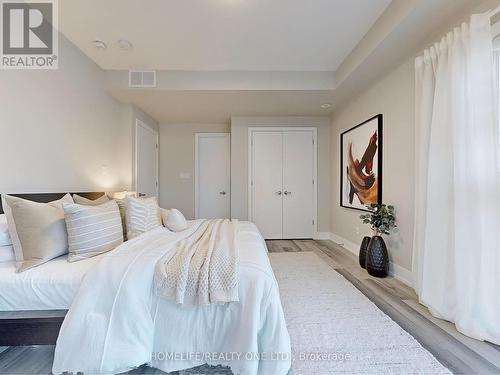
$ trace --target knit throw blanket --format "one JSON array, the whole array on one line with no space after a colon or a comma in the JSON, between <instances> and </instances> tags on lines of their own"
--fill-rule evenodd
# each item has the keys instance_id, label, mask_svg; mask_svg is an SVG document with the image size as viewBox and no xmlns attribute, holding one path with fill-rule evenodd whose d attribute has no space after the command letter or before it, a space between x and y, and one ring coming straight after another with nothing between
<instances>
[{"instance_id":1,"label":"knit throw blanket","mask_svg":"<svg viewBox=\"0 0 500 375\"><path fill-rule=\"evenodd\" d=\"M155 284L158 294L179 304L196 305L222 304L239 300L238 295L238 252L235 244L237 221L225 219L202 220L197 230L190 236L179 242L175 252L170 252L157 262L155 270Z\"/></svg>"}]
</instances>

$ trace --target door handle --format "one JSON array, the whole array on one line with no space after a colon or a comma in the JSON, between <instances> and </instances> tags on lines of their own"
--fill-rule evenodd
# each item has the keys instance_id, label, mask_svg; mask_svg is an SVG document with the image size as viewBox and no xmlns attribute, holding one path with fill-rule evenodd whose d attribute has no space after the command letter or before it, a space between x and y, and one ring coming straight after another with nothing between
<instances>
[{"instance_id":1,"label":"door handle","mask_svg":"<svg viewBox=\"0 0 500 375\"><path fill-rule=\"evenodd\" d=\"M276 191L275 194L280 195L283 193L280 191Z\"/></svg>"},{"instance_id":2,"label":"door handle","mask_svg":"<svg viewBox=\"0 0 500 375\"><path fill-rule=\"evenodd\" d=\"M226 192L224 191L219 192L220 195L226 195Z\"/></svg>"},{"instance_id":3,"label":"door handle","mask_svg":"<svg viewBox=\"0 0 500 375\"><path fill-rule=\"evenodd\" d=\"M138 196L140 197L144 197L147 195L144 193L139 193Z\"/></svg>"},{"instance_id":4,"label":"door handle","mask_svg":"<svg viewBox=\"0 0 500 375\"><path fill-rule=\"evenodd\" d=\"M286 191L285 189L284 194L285 195L290 195L293 194L289 191Z\"/></svg>"}]
</instances>

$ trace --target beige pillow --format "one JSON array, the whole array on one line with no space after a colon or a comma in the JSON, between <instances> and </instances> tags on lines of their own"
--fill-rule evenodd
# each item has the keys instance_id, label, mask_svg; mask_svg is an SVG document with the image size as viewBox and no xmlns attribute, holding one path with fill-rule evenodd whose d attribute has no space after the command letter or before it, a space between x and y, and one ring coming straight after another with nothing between
<instances>
[{"instance_id":1,"label":"beige pillow","mask_svg":"<svg viewBox=\"0 0 500 375\"><path fill-rule=\"evenodd\" d=\"M141 234L156 228L162 226L160 212L156 197L146 198L136 198L128 196L126 201L127 203L126 214L127 236L129 240Z\"/></svg>"},{"instance_id":2,"label":"beige pillow","mask_svg":"<svg viewBox=\"0 0 500 375\"><path fill-rule=\"evenodd\" d=\"M62 206L62 202L72 203L73 201L70 195L66 194L62 199L48 203L38 203L16 197L5 195L1 197L8 207L6 211L10 234L13 242L16 259L16 269L18 273L44 263L52 259L67 253L68 245L66 227L64 219L64 212Z\"/></svg>"},{"instance_id":3,"label":"beige pillow","mask_svg":"<svg viewBox=\"0 0 500 375\"><path fill-rule=\"evenodd\" d=\"M63 206L68 234L69 254L68 261L72 262L92 257L114 249L123 242L123 234L120 214L118 206L115 201L109 201L105 203L97 206L92 206L76 204L64 204Z\"/></svg>"},{"instance_id":4,"label":"beige pillow","mask_svg":"<svg viewBox=\"0 0 500 375\"><path fill-rule=\"evenodd\" d=\"M115 200L115 201L118 205L122 222L122 226L123 230L124 240L127 240L126 217L126 212L127 204L126 200L127 196L129 196L136 197L135 192L134 192L122 191L124 192L120 192L108 193L108 198L111 199Z\"/></svg>"},{"instance_id":5,"label":"beige pillow","mask_svg":"<svg viewBox=\"0 0 500 375\"><path fill-rule=\"evenodd\" d=\"M80 196L76 194L73 194L73 197L74 203L82 205L93 206L100 205L104 203L109 202L109 198L105 195L103 195L100 197L94 200L88 199L84 197Z\"/></svg>"}]
</instances>

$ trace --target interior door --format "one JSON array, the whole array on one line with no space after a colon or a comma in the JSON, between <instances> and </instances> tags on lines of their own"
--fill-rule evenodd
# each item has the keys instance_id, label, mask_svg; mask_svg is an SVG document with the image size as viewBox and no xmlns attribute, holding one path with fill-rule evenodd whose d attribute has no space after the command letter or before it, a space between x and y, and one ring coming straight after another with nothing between
<instances>
[{"instance_id":1,"label":"interior door","mask_svg":"<svg viewBox=\"0 0 500 375\"><path fill-rule=\"evenodd\" d=\"M281 131L271 132L252 132L252 169L251 173L252 179L251 183L252 203L252 219L266 239L282 239L282 178L283 168L282 164L283 154L282 156L283 136Z\"/></svg>"},{"instance_id":2,"label":"interior door","mask_svg":"<svg viewBox=\"0 0 500 375\"><path fill-rule=\"evenodd\" d=\"M208 133L202 134L200 133L196 135L196 171L195 182L196 186L195 199L195 214L197 218L230 218L230 136L226 133Z\"/></svg>"},{"instance_id":3,"label":"interior door","mask_svg":"<svg viewBox=\"0 0 500 375\"><path fill-rule=\"evenodd\" d=\"M314 158L313 131L287 131L283 133L283 238L292 239L313 237L313 230L314 180Z\"/></svg>"},{"instance_id":4,"label":"interior door","mask_svg":"<svg viewBox=\"0 0 500 375\"><path fill-rule=\"evenodd\" d=\"M154 130L139 120L136 120L136 141L135 148L136 156L135 160L136 172L136 189L139 196L146 197L158 196L158 133Z\"/></svg>"}]
</instances>

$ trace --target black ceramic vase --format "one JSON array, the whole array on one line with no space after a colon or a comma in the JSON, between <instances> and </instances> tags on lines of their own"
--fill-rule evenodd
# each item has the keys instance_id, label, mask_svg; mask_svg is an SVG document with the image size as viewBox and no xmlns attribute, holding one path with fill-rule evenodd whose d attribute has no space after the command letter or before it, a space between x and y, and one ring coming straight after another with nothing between
<instances>
[{"instance_id":1,"label":"black ceramic vase","mask_svg":"<svg viewBox=\"0 0 500 375\"><path fill-rule=\"evenodd\" d=\"M366 255L371 238L367 236L365 236L362 241L359 252L359 263L362 268L366 268Z\"/></svg>"},{"instance_id":2,"label":"black ceramic vase","mask_svg":"<svg viewBox=\"0 0 500 375\"><path fill-rule=\"evenodd\" d=\"M369 274L373 276L382 278L388 276L389 265L389 261L387 249L385 242L381 236L374 236L371 240L368 247L366 255L366 269Z\"/></svg>"}]
</instances>

